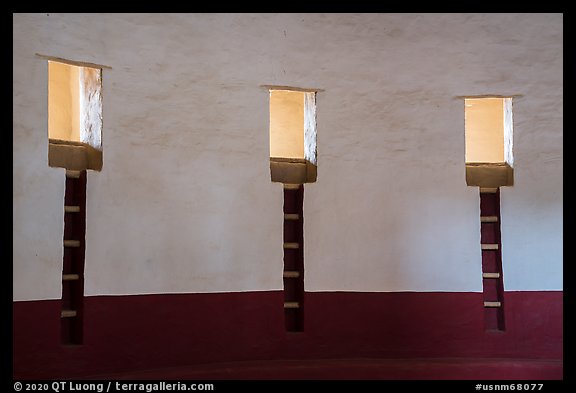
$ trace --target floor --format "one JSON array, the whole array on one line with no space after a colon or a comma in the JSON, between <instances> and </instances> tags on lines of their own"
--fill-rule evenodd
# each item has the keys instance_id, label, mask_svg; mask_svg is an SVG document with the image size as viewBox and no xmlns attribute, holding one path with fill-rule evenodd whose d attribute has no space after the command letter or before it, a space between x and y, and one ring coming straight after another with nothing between
<instances>
[{"instance_id":1,"label":"floor","mask_svg":"<svg viewBox=\"0 0 576 393\"><path fill-rule=\"evenodd\" d=\"M563 360L521 359L481 359L443 358L441 359L339 359L254 361L185 366L162 369L95 375L85 378L91 379L136 380L253 380L296 379L311 380L315 379L326 380L344 380L348 379L363 380L453 380L561 380L563 376Z\"/></svg>"}]
</instances>

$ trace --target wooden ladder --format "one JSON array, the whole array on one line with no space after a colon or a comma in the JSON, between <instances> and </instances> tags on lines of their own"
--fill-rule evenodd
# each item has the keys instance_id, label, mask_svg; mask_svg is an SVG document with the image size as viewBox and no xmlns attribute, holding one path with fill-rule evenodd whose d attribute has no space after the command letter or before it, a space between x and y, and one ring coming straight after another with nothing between
<instances>
[{"instance_id":1,"label":"wooden ladder","mask_svg":"<svg viewBox=\"0 0 576 393\"><path fill-rule=\"evenodd\" d=\"M485 330L490 331L496 330L501 331L505 330L504 319L504 309L503 305L504 297L502 268L501 247L500 214L500 195L499 188L480 188L480 212L481 234L482 269L483 289L485 316Z\"/></svg>"},{"instance_id":2,"label":"wooden ladder","mask_svg":"<svg viewBox=\"0 0 576 393\"><path fill-rule=\"evenodd\" d=\"M66 170L66 179L64 209L64 234L63 241L64 251L62 277L61 340L63 344L82 344L83 338L83 303L84 281L85 237L86 178L86 171L72 171Z\"/></svg>"},{"instance_id":3,"label":"wooden ladder","mask_svg":"<svg viewBox=\"0 0 576 393\"><path fill-rule=\"evenodd\" d=\"M283 278L284 286L284 298L285 326L287 331L292 332L303 331L304 293L304 274L303 251L303 196L304 188L303 184L284 184L284 226L283 230L284 266Z\"/></svg>"}]
</instances>

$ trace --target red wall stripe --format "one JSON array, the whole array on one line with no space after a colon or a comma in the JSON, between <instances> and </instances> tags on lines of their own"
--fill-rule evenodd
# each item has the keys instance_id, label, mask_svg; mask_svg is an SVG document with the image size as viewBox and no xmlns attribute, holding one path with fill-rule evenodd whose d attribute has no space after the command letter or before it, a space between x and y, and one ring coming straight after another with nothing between
<instances>
[{"instance_id":1,"label":"red wall stripe","mask_svg":"<svg viewBox=\"0 0 576 393\"><path fill-rule=\"evenodd\" d=\"M84 344L79 346L64 346L60 344L60 300L13 302L13 336L14 378L61 378L185 365L244 360L340 358L374 357L379 358L457 357L521 358L561 359L563 354L562 307L563 291L504 292L507 323L506 331L485 332L484 327L483 293L421 292L367 293L353 292L305 292L306 312L304 331L296 335L284 330L283 291L208 294L169 294L86 297L84 307Z\"/></svg>"}]
</instances>

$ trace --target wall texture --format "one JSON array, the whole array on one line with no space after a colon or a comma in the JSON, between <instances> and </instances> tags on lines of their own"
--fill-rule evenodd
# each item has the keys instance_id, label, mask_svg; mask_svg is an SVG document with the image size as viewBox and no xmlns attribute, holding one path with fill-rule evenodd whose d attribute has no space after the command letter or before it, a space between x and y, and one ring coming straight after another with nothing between
<instances>
[{"instance_id":1,"label":"wall texture","mask_svg":"<svg viewBox=\"0 0 576 393\"><path fill-rule=\"evenodd\" d=\"M269 181L269 93L263 84L317 89L317 143L318 181L304 187L305 287L310 296L334 292L423 292L477 293L482 292L478 188L465 186L464 95L519 95L514 100L514 186L502 189L502 244L505 291L562 291L562 181L563 23L562 14L26 14L13 15L13 293L16 319L20 308L61 298L64 169L47 167L47 61L34 53L111 66L103 71L103 171L88 173L85 288L88 304L111 295L281 291L282 287L282 187ZM555 357L561 352L561 330L549 344L541 344ZM555 312L552 323L561 325L561 312ZM28 327L24 319L14 323Z\"/></svg>"}]
</instances>

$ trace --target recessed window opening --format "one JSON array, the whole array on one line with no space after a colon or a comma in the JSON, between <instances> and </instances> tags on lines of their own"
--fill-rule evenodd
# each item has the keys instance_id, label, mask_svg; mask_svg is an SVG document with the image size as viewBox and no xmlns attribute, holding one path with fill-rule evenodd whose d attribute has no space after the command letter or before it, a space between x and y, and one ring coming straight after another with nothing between
<instances>
[{"instance_id":1,"label":"recessed window opening","mask_svg":"<svg viewBox=\"0 0 576 393\"><path fill-rule=\"evenodd\" d=\"M493 97L465 98L465 147L466 179L469 186L491 187L508 186L513 185L513 133L512 98Z\"/></svg>"},{"instance_id":2,"label":"recessed window opening","mask_svg":"<svg viewBox=\"0 0 576 393\"><path fill-rule=\"evenodd\" d=\"M79 66L48 60L48 110L49 166L65 168L71 170L83 170L90 169L100 171L102 167L102 96L101 92L102 84L102 70L98 68Z\"/></svg>"},{"instance_id":3,"label":"recessed window opening","mask_svg":"<svg viewBox=\"0 0 576 393\"><path fill-rule=\"evenodd\" d=\"M317 164L316 145L316 92L273 89L270 92L270 160L272 181L288 184L302 184L316 181L316 168Z\"/></svg>"}]
</instances>

